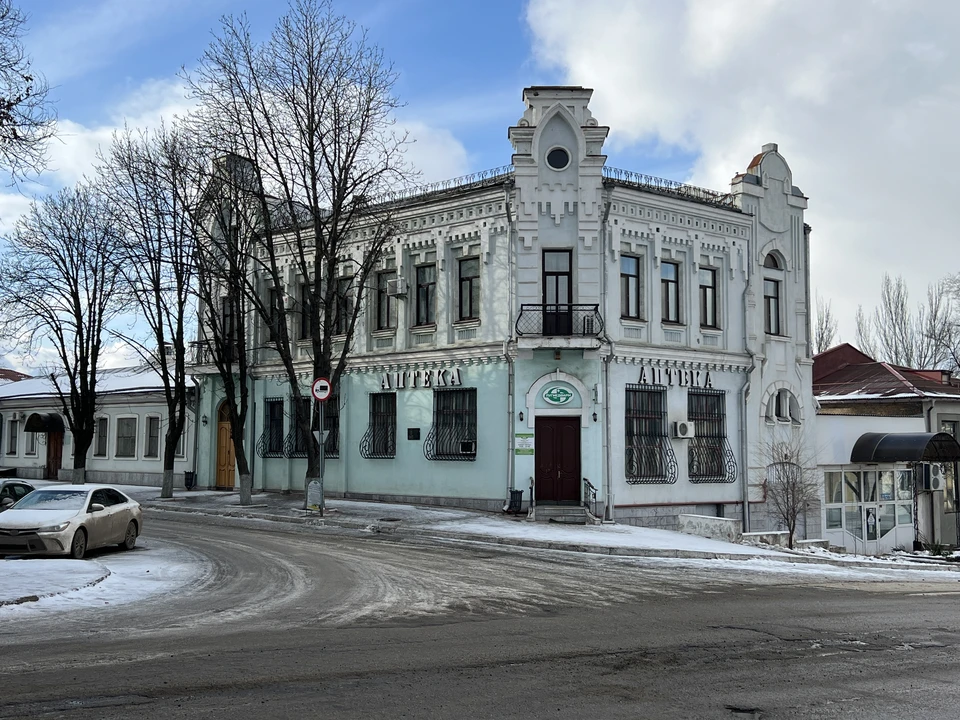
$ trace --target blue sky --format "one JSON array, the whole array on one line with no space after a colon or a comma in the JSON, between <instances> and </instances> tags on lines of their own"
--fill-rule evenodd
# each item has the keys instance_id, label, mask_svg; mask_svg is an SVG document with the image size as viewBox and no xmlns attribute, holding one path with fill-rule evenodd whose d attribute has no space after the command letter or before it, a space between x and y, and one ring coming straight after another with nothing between
<instances>
[{"instance_id":1,"label":"blue sky","mask_svg":"<svg viewBox=\"0 0 960 720\"><path fill-rule=\"evenodd\" d=\"M594 88L593 114L612 130L605 148L610 165L722 190L764 143L777 141L798 185L810 199L806 220L813 226L811 273L815 290L832 302L843 340L853 340L853 316L859 304L870 313L878 297L883 272L903 275L915 301L924 297L928 283L960 270L960 256L954 236L956 188L954 168L960 166L960 145L953 140L960 121L960 51L954 39L960 30L960 4L954 0L804 0L488 0L484 3L443 0L338 0L337 8L366 28L401 74L396 89L406 104L398 120L418 140L409 154L429 182L510 163L507 128L522 115L521 88L536 84L577 84ZM26 194L73 183L89 170L97 149L123 122L145 127L186 107L177 73L196 64L224 13L248 12L256 31L265 37L287 5L265 0L21 0L30 17L26 44L37 68L54 84L62 134L41 187L25 187ZM0 191L0 231L26 208L29 198Z\"/></svg>"}]
</instances>

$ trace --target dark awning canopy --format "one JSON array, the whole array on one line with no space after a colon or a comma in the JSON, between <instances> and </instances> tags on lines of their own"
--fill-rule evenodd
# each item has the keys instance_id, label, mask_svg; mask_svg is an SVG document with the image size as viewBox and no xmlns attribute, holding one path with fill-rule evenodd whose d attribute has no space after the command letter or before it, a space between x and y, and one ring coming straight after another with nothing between
<instances>
[{"instance_id":1,"label":"dark awning canopy","mask_svg":"<svg viewBox=\"0 0 960 720\"><path fill-rule=\"evenodd\" d=\"M960 443L947 433L864 433L856 442L851 453L851 463L925 462L948 462L960 460Z\"/></svg>"},{"instance_id":2,"label":"dark awning canopy","mask_svg":"<svg viewBox=\"0 0 960 720\"><path fill-rule=\"evenodd\" d=\"M28 418L24 426L24 431L26 432L63 433L65 429L63 421L60 415L56 413L32 413Z\"/></svg>"}]
</instances>

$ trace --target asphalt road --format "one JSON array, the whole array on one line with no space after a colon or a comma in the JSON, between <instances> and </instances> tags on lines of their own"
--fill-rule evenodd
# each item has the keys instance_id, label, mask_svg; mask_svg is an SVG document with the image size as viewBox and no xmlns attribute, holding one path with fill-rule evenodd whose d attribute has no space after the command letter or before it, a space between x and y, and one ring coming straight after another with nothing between
<instances>
[{"instance_id":1,"label":"asphalt road","mask_svg":"<svg viewBox=\"0 0 960 720\"><path fill-rule=\"evenodd\" d=\"M147 525L151 539L189 548L211 559L210 569L187 589L138 604L57 614L16 627L0 622L0 718L388 718L960 718L960 658L956 617L960 608L958 574L925 581L836 580L826 575L757 573L693 564L415 541L386 536L269 531L210 524L210 520L187 516L186 522L152 519Z\"/></svg>"}]
</instances>

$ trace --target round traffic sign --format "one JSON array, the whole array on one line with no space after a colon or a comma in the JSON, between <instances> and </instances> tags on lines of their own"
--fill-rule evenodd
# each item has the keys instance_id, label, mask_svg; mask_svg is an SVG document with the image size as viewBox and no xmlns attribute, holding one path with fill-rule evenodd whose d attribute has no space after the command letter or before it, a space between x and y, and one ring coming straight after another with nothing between
<instances>
[{"instance_id":1,"label":"round traffic sign","mask_svg":"<svg viewBox=\"0 0 960 720\"><path fill-rule=\"evenodd\" d=\"M320 377L314 381L311 388L313 397L317 400L322 402L328 399L332 393L332 386L330 382L327 378Z\"/></svg>"}]
</instances>

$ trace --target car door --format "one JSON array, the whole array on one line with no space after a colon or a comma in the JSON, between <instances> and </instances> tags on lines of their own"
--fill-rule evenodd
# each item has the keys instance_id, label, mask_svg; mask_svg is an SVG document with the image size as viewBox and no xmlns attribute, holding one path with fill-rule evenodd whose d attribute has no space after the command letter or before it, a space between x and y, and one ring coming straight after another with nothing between
<instances>
[{"instance_id":1,"label":"car door","mask_svg":"<svg viewBox=\"0 0 960 720\"><path fill-rule=\"evenodd\" d=\"M88 514L85 523L87 530L87 545L88 549L100 547L111 542L113 534L112 519L109 506L110 502L105 489L96 489L91 494L87 509ZM93 504L103 505L104 509L93 513L92 509Z\"/></svg>"},{"instance_id":2,"label":"car door","mask_svg":"<svg viewBox=\"0 0 960 720\"><path fill-rule=\"evenodd\" d=\"M108 542L117 543L123 541L127 525L130 519L129 506L129 500L120 493L111 488L107 488L103 490L109 505L106 509L110 516L111 538Z\"/></svg>"}]
</instances>

